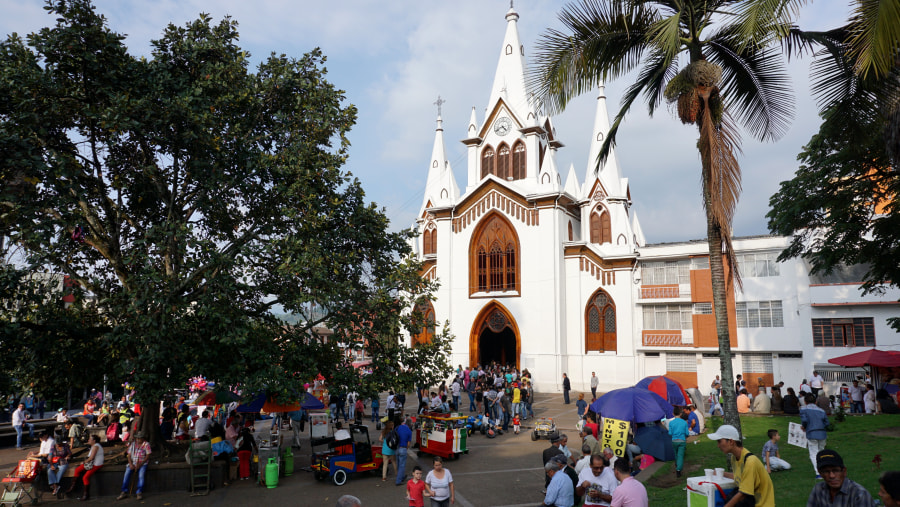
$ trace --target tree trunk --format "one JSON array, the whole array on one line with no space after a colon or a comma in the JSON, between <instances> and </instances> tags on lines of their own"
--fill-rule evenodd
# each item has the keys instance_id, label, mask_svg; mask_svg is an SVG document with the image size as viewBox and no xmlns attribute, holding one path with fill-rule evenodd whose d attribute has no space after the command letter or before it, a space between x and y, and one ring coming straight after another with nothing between
<instances>
[{"instance_id":1,"label":"tree trunk","mask_svg":"<svg viewBox=\"0 0 900 507\"><path fill-rule=\"evenodd\" d=\"M138 422L138 429L144 433L153 450L161 450L165 443L162 436L160 428L160 405L157 400L148 404L141 404L141 415Z\"/></svg>"},{"instance_id":2,"label":"tree trunk","mask_svg":"<svg viewBox=\"0 0 900 507\"><path fill-rule=\"evenodd\" d=\"M736 403L736 394L734 388L735 379L733 372L728 320L726 290L726 280L723 260L721 230L716 223L709 210L709 192L704 176L704 199L707 204L707 216L709 261L710 266L713 298L713 305L716 322L722 384L724 423L731 425L741 431L740 421Z\"/></svg>"}]
</instances>

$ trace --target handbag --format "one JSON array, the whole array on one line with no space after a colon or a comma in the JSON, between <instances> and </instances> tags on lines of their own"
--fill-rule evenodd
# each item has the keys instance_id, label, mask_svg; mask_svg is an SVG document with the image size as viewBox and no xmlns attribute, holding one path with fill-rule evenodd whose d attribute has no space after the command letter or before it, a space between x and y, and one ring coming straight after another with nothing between
<instances>
[{"instance_id":1,"label":"handbag","mask_svg":"<svg viewBox=\"0 0 900 507\"><path fill-rule=\"evenodd\" d=\"M93 461L85 461L82 466L83 466L84 470L88 471L92 469L94 466L94 465Z\"/></svg>"}]
</instances>

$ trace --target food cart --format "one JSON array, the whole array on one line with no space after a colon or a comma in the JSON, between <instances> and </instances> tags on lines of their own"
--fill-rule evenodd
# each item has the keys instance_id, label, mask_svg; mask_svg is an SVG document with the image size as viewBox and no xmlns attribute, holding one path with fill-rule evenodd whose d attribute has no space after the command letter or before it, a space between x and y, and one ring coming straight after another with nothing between
<instances>
[{"instance_id":1,"label":"food cart","mask_svg":"<svg viewBox=\"0 0 900 507\"><path fill-rule=\"evenodd\" d=\"M419 451L446 458L455 458L464 453L468 454L467 443L468 430L466 424L468 418L460 413L449 413L425 412L417 416L415 436L415 441Z\"/></svg>"}]
</instances>

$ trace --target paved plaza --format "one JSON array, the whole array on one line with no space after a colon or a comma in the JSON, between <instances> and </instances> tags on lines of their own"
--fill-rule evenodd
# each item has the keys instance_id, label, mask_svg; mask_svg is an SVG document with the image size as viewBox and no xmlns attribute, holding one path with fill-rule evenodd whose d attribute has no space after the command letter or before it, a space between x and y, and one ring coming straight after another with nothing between
<instances>
[{"instance_id":1,"label":"paved plaza","mask_svg":"<svg viewBox=\"0 0 900 507\"><path fill-rule=\"evenodd\" d=\"M524 428L518 436L510 432L491 440L475 432L469 439L469 453L456 460L448 460L444 463L454 477L457 504L464 507L479 506L533 506L541 503L544 476L540 452L550 444L547 440L531 441L529 429ZM163 494L147 494L141 505L260 505L265 502L274 502L305 506L331 506L341 495L350 494L362 499L364 506L406 506L405 488L394 484L395 476L382 483L380 473L354 475L343 487L336 487L329 481L315 481L312 473L304 470L309 464L308 435L301 450L295 450L295 473L290 477L282 477L277 488L269 489L257 486L253 481L238 481L227 487L217 488L207 497L191 497L188 493L180 491ZM575 404L564 405L561 394L536 394L534 408L537 417L553 417L561 431L570 437L569 447L576 451L580 446L580 440L574 427L577 417ZM417 463L427 473L432 464L430 455L420 455L411 448L407 464L408 476ZM26 452L4 447L0 452L0 469L7 470ZM111 497L100 497L89 502L94 503L125 505L138 502L133 499L117 502ZM377 441L378 435L373 423L368 422L370 434ZM45 497L45 504L50 505L61 502ZM258 428L269 425L270 421L259 421ZM523 424L530 426L531 419Z\"/></svg>"}]
</instances>

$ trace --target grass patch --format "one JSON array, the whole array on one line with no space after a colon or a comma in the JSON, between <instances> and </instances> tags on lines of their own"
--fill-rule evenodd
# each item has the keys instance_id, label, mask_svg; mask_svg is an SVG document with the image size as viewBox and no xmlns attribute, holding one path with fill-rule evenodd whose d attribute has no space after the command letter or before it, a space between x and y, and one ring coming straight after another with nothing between
<instances>
[{"instance_id":1,"label":"grass patch","mask_svg":"<svg viewBox=\"0 0 900 507\"><path fill-rule=\"evenodd\" d=\"M844 422L834 422L835 430L828 433L827 447L835 450L841 455L848 470L848 477L864 486L876 499L879 488L877 480L881 472L887 470L900 470L900 431L890 431L900 427L900 415L878 415L874 416L848 416ZM782 458L791 464L792 470L776 472L771 475L778 505L805 505L811 490L816 483L813 467L806 449L786 444L789 422L800 422L799 416L751 416L741 418L745 447L759 457L769 429L777 429L783 438L779 444ZM651 505L685 505L686 494L683 490L686 482L684 478L675 481L674 461L661 468L646 484ZM699 438L697 444L687 444L685 460L685 476L701 476L705 468L726 467L726 456L718 450L716 443L703 434ZM882 461L879 468L872 460L879 454ZM664 486L674 484L668 487L657 487L653 484ZM877 436L872 434L881 430Z\"/></svg>"}]
</instances>

